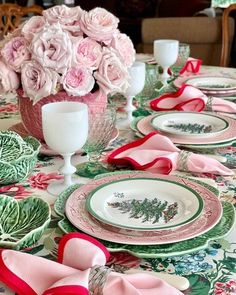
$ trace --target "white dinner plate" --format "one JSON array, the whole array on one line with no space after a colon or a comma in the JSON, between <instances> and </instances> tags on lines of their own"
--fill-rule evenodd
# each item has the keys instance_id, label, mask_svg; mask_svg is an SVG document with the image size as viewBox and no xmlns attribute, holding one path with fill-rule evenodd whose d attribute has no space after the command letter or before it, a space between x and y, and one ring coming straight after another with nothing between
<instances>
[{"instance_id":1,"label":"white dinner plate","mask_svg":"<svg viewBox=\"0 0 236 295\"><path fill-rule=\"evenodd\" d=\"M213 136L218 134L224 131L228 128L229 124L226 120L215 115L201 113L189 112L170 112L172 113L160 114L152 118L151 123L154 128L164 133L171 134L179 136L198 137Z\"/></svg>"},{"instance_id":2,"label":"white dinner plate","mask_svg":"<svg viewBox=\"0 0 236 295\"><path fill-rule=\"evenodd\" d=\"M105 184L97 187L89 196L86 200L86 207L89 213L102 222L114 226L127 229L138 230L150 230L167 229L186 224L196 219L201 213L203 209L203 201L200 195L195 191L178 183L166 180L158 179L141 179L126 179Z\"/></svg>"},{"instance_id":3,"label":"white dinner plate","mask_svg":"<svg viewBox=\"0 0 236 295\"><path fill-rule=\"evenodd\" d=\"M236 88L236 79L225 77L205 76L203 77L192 77L186 80L185 83L193 86L202 90L211 91L224 91L235 90Z\"/></svg>"}]
</instances>

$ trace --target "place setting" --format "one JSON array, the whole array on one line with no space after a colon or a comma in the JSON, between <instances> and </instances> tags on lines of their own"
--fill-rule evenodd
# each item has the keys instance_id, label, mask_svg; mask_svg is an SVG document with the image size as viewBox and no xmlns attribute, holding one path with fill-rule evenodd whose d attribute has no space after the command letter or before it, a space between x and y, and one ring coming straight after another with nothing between
<instances>
[{"instance_id":1,"label":"place setting","mask_svg":"<svg viewBox=\"0 0 236 295\"><path fill-rule=\"evenodd\" d=\"M101 175L83 186L76 185L61 194L56 201L54 207L56 213L63 218L58 224L64 232L73 231L82 231L99 239L112 251L127 251L138 257L163 257L192 252L206 247L211 240L217 237L226 235L234 224L234 213L232 205L228 203L220 202L218 190L206 183L176 176L167 176L138 171L124 171ZM153 210L149 208L159 208L159 210ZM138 189L139 186L147 189ZM100 205L97 209L97 201Z\"/></svg>"},{"instance_id":2,"label":"place setting","mask_svg":"<svg viewBox=\"0 0 236 295\"><path fill-rule=\"evenodd\" d=\"M132 122L131 126L138 136L142 137L153 131L157 131L164 135L168 136L172 142L179 146L196 148L207 149L215 148L232 145L235 142L236 138L235 130L236 124L235 120L226 116L218 115L208 112L204 113L173 111L175 112L161 112L160 114L150 115L146 117L138 118ZM156 123L161 121L160 125Z\"/></svg>"}]
</instances>

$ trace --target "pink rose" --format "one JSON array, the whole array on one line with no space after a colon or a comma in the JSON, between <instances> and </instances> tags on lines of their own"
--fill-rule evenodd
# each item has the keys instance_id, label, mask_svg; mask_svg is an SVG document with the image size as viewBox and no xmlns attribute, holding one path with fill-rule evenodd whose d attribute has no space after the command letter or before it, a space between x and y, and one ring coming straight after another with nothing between
<instances>
[{"instance_id":1,"label":"pink rose","mask_svg":"<svg viewBox=\"0 0 236 295\"><path fill-rule=\"evenodd\" d=\"M83 10L78 6L71 8L67 6L63 5L56 5L58 6L54 6L48 9L43 11L43 15L46 19L49 24L58 23L65 25L71 24L74 22L79 20L82 14L82 12Z\"/></svg>"},{"instance_id":2,"label":"pink rose","mask_svg":"<svg viewBox=\"0 0 236 295\"><path fill-rule=\"evenodd\" d=\"M47 67L57 71L57 72L62 73L71 66L71 61L73 54L73 48L71 40L68 33L65 31L63 31L59 24L54 24L52 25L46 25L44 29L35 35L32 41L32 57L36 59L43 67Z\"/></svg>"},{"instance_id":3,"label":"pink rose","mask_svg":"<svg viewBox=\"0 0 236 295\"><path fill-rule=\"evenodd\" d=\"M24 95L28 97L36 103L42 98L47 96L51 94L55 94L57 91L56 89L57 83L59 79L59 75L54 71L53 70L42 67L41 65L34 61L28 61L23 64L22 69L21 76L22 84L24 92Z\"/></svg>"},{"instance_id":4,"label":"pink rose","mask_svg":"<svg viewBox=\"0 0 236 295\"><path fill-rule=\"evenodd\" d=\"M31 56L29 49L29 44L27 40L23 37L13 37L10 41L5 44L1 51L1 54L6 64L7 64L14 70L18 72L20 71L20 68L23 62L28 60L32 57Z\"/></svg>"},{"instance_id":5,"label":"pink rose","mask_svg":"<svg viewBox=\"0 0 236 295\"><path fill-rule=\"evenodd\" d=\"M80 65L82 65L93 70L98 68L102 55L102 49L101 45L94 40L87 37L88 38L81 38L81 39L76 46L75 53L75 62Z\"/></svg>"},{"instance_id":6,"label":"pink rose","mask_svg":"<svg viewBox=\"0 0 236 295\"><path fill-rule=\"evenodd\" d=\"M44 17L40 16L33 16L23 25L22 29L22 33L25 38L29 41L31 41L33 38L35 33L39 32L43 27L45 25L45 21Z\"/></svg>"},{"instance_id":7,"label":"pink rose","mask_svg":"<svg viewBox=\"0 0 236 295\"><path fill-rule=\"evenodd\" d=\"M83 10L78 6L71 8L68 7L64 5L58 5L45 10L44 10L43 14L45 18L49 24L59 23L61 24L63 29L69 31L73 36L77 36L82 35L82 33L80 29L80 26L79 21L82 14Z\"/></svg>"},{"instance_id":8,"label":"pink rose","mask_svg":"<svg viewBox=\"0 0 236 295\"><path fill-rule=\"evenodd\" d=\"M98 69L99 70L94 73L95 80L96 79L98 84L102 90L106 94L110 92L112 93L119 92L125 92L128 86L128 81L129 75L126 67L125 67L117 56L114 50L110 50L106 48L104 50L103 56Z\"/></svg>"},{"instance_id":9,"label":"pink rose","mask_svg":"<svg viewBox=\"0 0 236 295\"><path fill-rule=\"evenodd\" d=\"M85 67L79 67L75 68L76 67L69 69L63 78L63 87L65 91L66 91L68 95L77 96L82 96L87 94L93 89L95 81L93 77L91 72Z\"/></svg>"},{"instance_id":10,"label":"pink rose","mask_svg":"<svg viewBox=\"0 0 236 295\"><path fill-rule=\"evenodd\" d=\"M113 38L110 46L114 48L118 53L119 56L126 66L130 67L133 63L135 60L135 50L133 44L131 40L126 34L116 33Z\"/></svg>"},{"instance_id":11,"label":"pink rose","mask_svg":"<svg viewBox=\"0 0 236 295\"><path fill-rule=\"evenodd\" d=\"M83 12L80 21L81 30L88 36L95 40L100 41L102 41L106 43L110 41L112 38L114 33L118 26L119 19L105 9L99 7L93 9L88 12Z\"/></svg>"},{"instance_id":12,"label":"pink rose","mask_svg":"<svg viewBox=\"0 0 236 295\"><path fill-rule=\"evenodd\" d=\"M1 61L0 62L0 94L3 94L17 89L18 87L19 89L20 82L17 73L10 68L6 66L6 64Z\"/></svg>"}]
</instances>

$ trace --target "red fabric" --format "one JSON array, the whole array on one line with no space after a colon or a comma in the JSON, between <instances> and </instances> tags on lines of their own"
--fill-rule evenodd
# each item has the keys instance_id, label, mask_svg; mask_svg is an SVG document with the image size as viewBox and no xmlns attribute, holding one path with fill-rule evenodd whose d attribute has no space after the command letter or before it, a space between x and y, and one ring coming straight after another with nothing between
<instances>
[{"instance_id":1,"label":"red fabric","mask_svg":"<svg viewBox=\"0 0 236 295\"><path fill-rule=\"evenodd\" d=\"M176 110L181 111L195 111L200 112L204 110L206 105L206 104L202 97L198 97L186 99L184 96L183 100L181 97L185 91L190 86L186 84L185 84L175 92L169 93L167 93L156 98L151 101L150 102L150 106L153 110L158 111ZM161 107L160 104L166 99L170 100L171 98L172 100L173 107Z\"/></svg>"},{"instance_id":2,"label":"red fabric","mask_svg":"<svg viewBox=\"0 0 236 295\"><path fill-rule=\"evenodd\" d=\"M186 63L184 67L181 69L180 73L181 75L185 73L186 72L198 73L200 69L202 62L203 61L199 59L189 58Z\"/></svg>"},{"instance_id":3,"label":"red fabric","mask_svg":"<svg viewBox=\"0 0 236 295\"><path fill-rule=\"evenodd\" d=\"M20 295L37 295L37 293L25 282L20 278L17 276L6 267L4 262L3 260L2 253L4 250L5 249L0 249L0 270L1 268L0 275L0 280L10 288Z\"/></svg>"},{"instance_id":4,"label":"red fabric","mask_svg":"<svg viewBox=\"0 0 236 295\"><path fill-rule=\"evenodd\" d=\"M85 287L77 285L73 285L68 286L63 286L55 287L47 290L42 294L45 295L64 295L68 294L69 295L89 295L89 293L88 291Z\"/></svg>"}]
</instances>

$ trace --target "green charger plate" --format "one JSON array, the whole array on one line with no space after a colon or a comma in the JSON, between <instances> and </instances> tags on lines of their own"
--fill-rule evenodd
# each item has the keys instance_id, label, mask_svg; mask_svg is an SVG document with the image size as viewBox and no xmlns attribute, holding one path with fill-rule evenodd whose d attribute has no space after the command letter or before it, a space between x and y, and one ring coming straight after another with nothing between
<instances>
[{"instance_id":1,"label":"green charger plate","mask_svg":"<svg viewBox=\"0 0 236 295\"><path fill-rule=\"evenodd\" d=\"M228 234L232 228L234 224L235 220L235 211L233 205L227 202L222 202L223 212L222 218L218 224L213 228L204 234L192 239L185 241L170 244L160 245L150 245L146 246L134 245L128 245L111 242L103 240L100 240L108 249L110 252L114 252L125 251L137 257L144 258L148 258L169 257L178 255L182 255L203 249L208 246L210 241L222 238ZM54 209L57 214L63 218L57 223L59 227L64 233L73 232L78 232L79 230L71 224L67 218L64 213L65 204L70 194L82 185L75 184L69 188L59 195L54 205ZM214 193L218 198L219 192L216 188L209 185L203 182L196 180L196 182L205 187ZM110 173L101 175L96 179L111 175ZM114 172L117 174L127 173L127 171Z\"/></svg>"}]
</instances>

